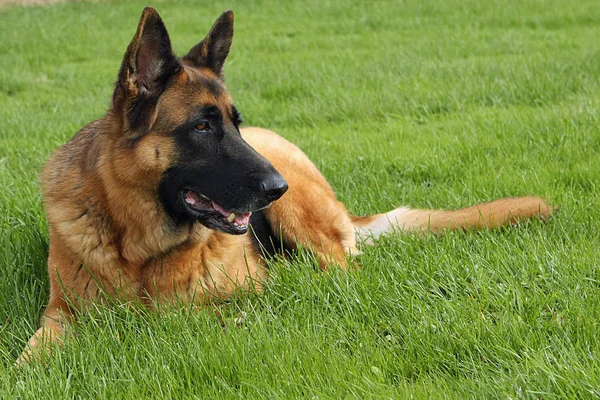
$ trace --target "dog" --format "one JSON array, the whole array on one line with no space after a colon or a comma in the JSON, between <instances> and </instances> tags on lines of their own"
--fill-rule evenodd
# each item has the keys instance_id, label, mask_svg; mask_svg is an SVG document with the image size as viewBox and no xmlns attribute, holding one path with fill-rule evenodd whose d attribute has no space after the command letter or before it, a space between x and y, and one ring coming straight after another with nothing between
<instances>
[{"instance_id":1,"label":"dog","mask_svg":"<svg viewBox=\"0 0 600 400\"><path fill-rule=\"evenodd\" d=\"M127 301L135 298L151 308L158 302L180 301L205 304L216 298L225 298L238 289L260 291L267 276L266 261L275 254L292 254L298 245L312 252L323 269L333 265L348 268L359 243L372 244L377 237L391 231L439 232L504 226L531 218L548 218L554 209L538 197L506 198L454 211L401 208L377 215L351 216L321 173L300 149L272 131L256 128L240 128L241 120L223 80L223 67L231 47L233 35L233 13L227 10L216 20L207 36L180 59L174 55L167 30L156 10L149 7L143 11L135 34L125 53L106 116L86 126L54 153L42 171L43 199L49 225L49 259L50 298L38 330L29 341L18 362L22 364L47 351L51 341L60 343L77 310L83 310L91 302L115 298Z\"/></svg>"}]
</instances>

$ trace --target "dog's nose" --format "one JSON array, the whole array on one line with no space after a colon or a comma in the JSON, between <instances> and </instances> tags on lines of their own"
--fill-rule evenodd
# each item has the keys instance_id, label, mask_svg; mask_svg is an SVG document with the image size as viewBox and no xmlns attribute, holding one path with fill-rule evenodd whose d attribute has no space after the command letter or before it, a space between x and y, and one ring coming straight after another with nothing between
<instances>
[{"instance_id":1,"label":"dog's nose","mask_svg":"<svg viewBox=\"0 0 600 400\"><path fill-rule=\"evenodd\" d=\"M278 199L287 191L288 187L287 183L280 174L276 173L271 175L266 179L261 182L262 190L266 198L270 203Z\"/></svg>"}]
</instances>

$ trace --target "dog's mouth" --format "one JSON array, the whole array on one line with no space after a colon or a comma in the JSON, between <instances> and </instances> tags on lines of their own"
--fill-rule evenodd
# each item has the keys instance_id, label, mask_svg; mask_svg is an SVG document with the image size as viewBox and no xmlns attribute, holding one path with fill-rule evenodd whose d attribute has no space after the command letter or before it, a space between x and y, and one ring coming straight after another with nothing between
<instances>
[{"instance_id":1,"label":"dog's mouth","mask_svg":"<svg viewBox=\"0 0 600 400\"><path fill-rule=\"evenodd\" d=\"M227 210L207 197L190 189L184 189L180 191L181 201L188 213L197 219L206 226L212 229L216 229L226 233L235 234L242 234L247 233L252 212L235 212Z\"/></svg>"}]
</instances>

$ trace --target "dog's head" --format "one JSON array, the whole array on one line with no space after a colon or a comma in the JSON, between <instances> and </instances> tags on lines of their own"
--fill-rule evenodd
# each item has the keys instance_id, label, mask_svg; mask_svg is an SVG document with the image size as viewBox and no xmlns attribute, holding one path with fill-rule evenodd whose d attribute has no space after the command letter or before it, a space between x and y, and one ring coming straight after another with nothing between
<instances>
[{"instance_id":1,"label":"dog's head","mask_svg":"<svg viewBox=\"0 0 600 400\"><path fill-rule=\"evenodd\" d=\"M233 234L241 234L247 231L251 212L264 208L282 196L287 189L287 183L271 164L242 139L239 129L241 119L224 84L222 70L232 43L233 31L233 12L227 11L219 17L206 37L182 58L176 57L173 53L167 31L160 17L154 9L148 7L143 11L136 33L125 54L116 85L111 112L119 122L118 136L115 141L117 150L127 155L130 165L122 165L117 172L123 177L148 180L174 222L178 224L196 220L210 228Z\"/></svg>"}]
</instances>

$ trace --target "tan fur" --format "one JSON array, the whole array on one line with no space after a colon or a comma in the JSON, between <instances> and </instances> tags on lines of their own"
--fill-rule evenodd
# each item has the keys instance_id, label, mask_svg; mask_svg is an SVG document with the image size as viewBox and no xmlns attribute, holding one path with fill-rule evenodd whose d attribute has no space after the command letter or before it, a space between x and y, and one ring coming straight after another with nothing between
<instances>
[{"instance_id":1,"label":"tan fur","mask_svg":"<svg viewBox=\"0 0 600 400\"><path fill-rule=\"evenodd\" d=\"M151 116L149 132L142 135L129 130L118 110L138 93L134 86L116 94L113 106L105 117L88 125L54 153L42 172L43 198L49 224L50 246L48 264L50 283L50 298L39 329L30 340L19 362L26 362L36 354L43 354L49 342L60 342L65 328L73 317L73 309L84 310L91 302L109 299L120 301L139 299L150 307L159 302L186 302L205 304L216 298L225 298L237 290L261 289L266 278L265 261L254 245L251 233L235 236L208 229L196 221L175 226L165 211L157 193L160 179L178 156L170 128L184 122L198 105L216 105L224 116L229 114L231 99L217 75L209 70L185 64L160 98ZM391 229L439 231L445 229L490 228L529 218L550 216L552 209L539 198L504 199L456 211L436 211L401 209L368 217L351 216L320 172L299 148L271 131L258 128L241 129L242 137L271 163L287 181L290 190L264 212L276 235L293 248L298 243L314 252L323 268L333 265L348 267L348 257L357 254L357 237L376 236ZM223 89L221 95L213 95L205 86L207 80ZM154 11L145 9L141 24L148 18L158 18ZM139 45L140 27L129 49ZM134 146L122 136L140 137ZM232 128L233 121L224 117L224 124ZM123 70L123 79L130 79L128 70Z\"/></svg>"},{"instance_id":2,"label":"tan fur","mask_svg":"<svg viewBox=\"0 0 600 400\"><path fill-rule=\"evenodd\" d=\"M246 128L241 130L243 138L272 163L289 184L289 190L281 200L276 202L267 211L267 218L273 227L281 227L281 232L274 232L289 242L301 244L316 253L323 268L330 264L347 265L347 255L357 254L352 222L343 204L338 201L333 190L326 180L304 153L296 146L271 131L258 128Z\"/></svg>"},{"instance_id":3,"label":"tan fur","mask_svg":"<svg viewBox=\"0 0 600 400\"><path fill-rule=\"evenodd\" d=\"M414 231L438 233L447 230L489 229L512 224L532 218L548 219L555 209L539 198L529 196L527 197L501 199L457 210L428 210L404 208L398 208L387 213L373 215L364 217L352 216L352 221L355 227L358 240L366 239L368 243L382 234L394 230L410 232Z\"/></svg>"}]
</instances>

